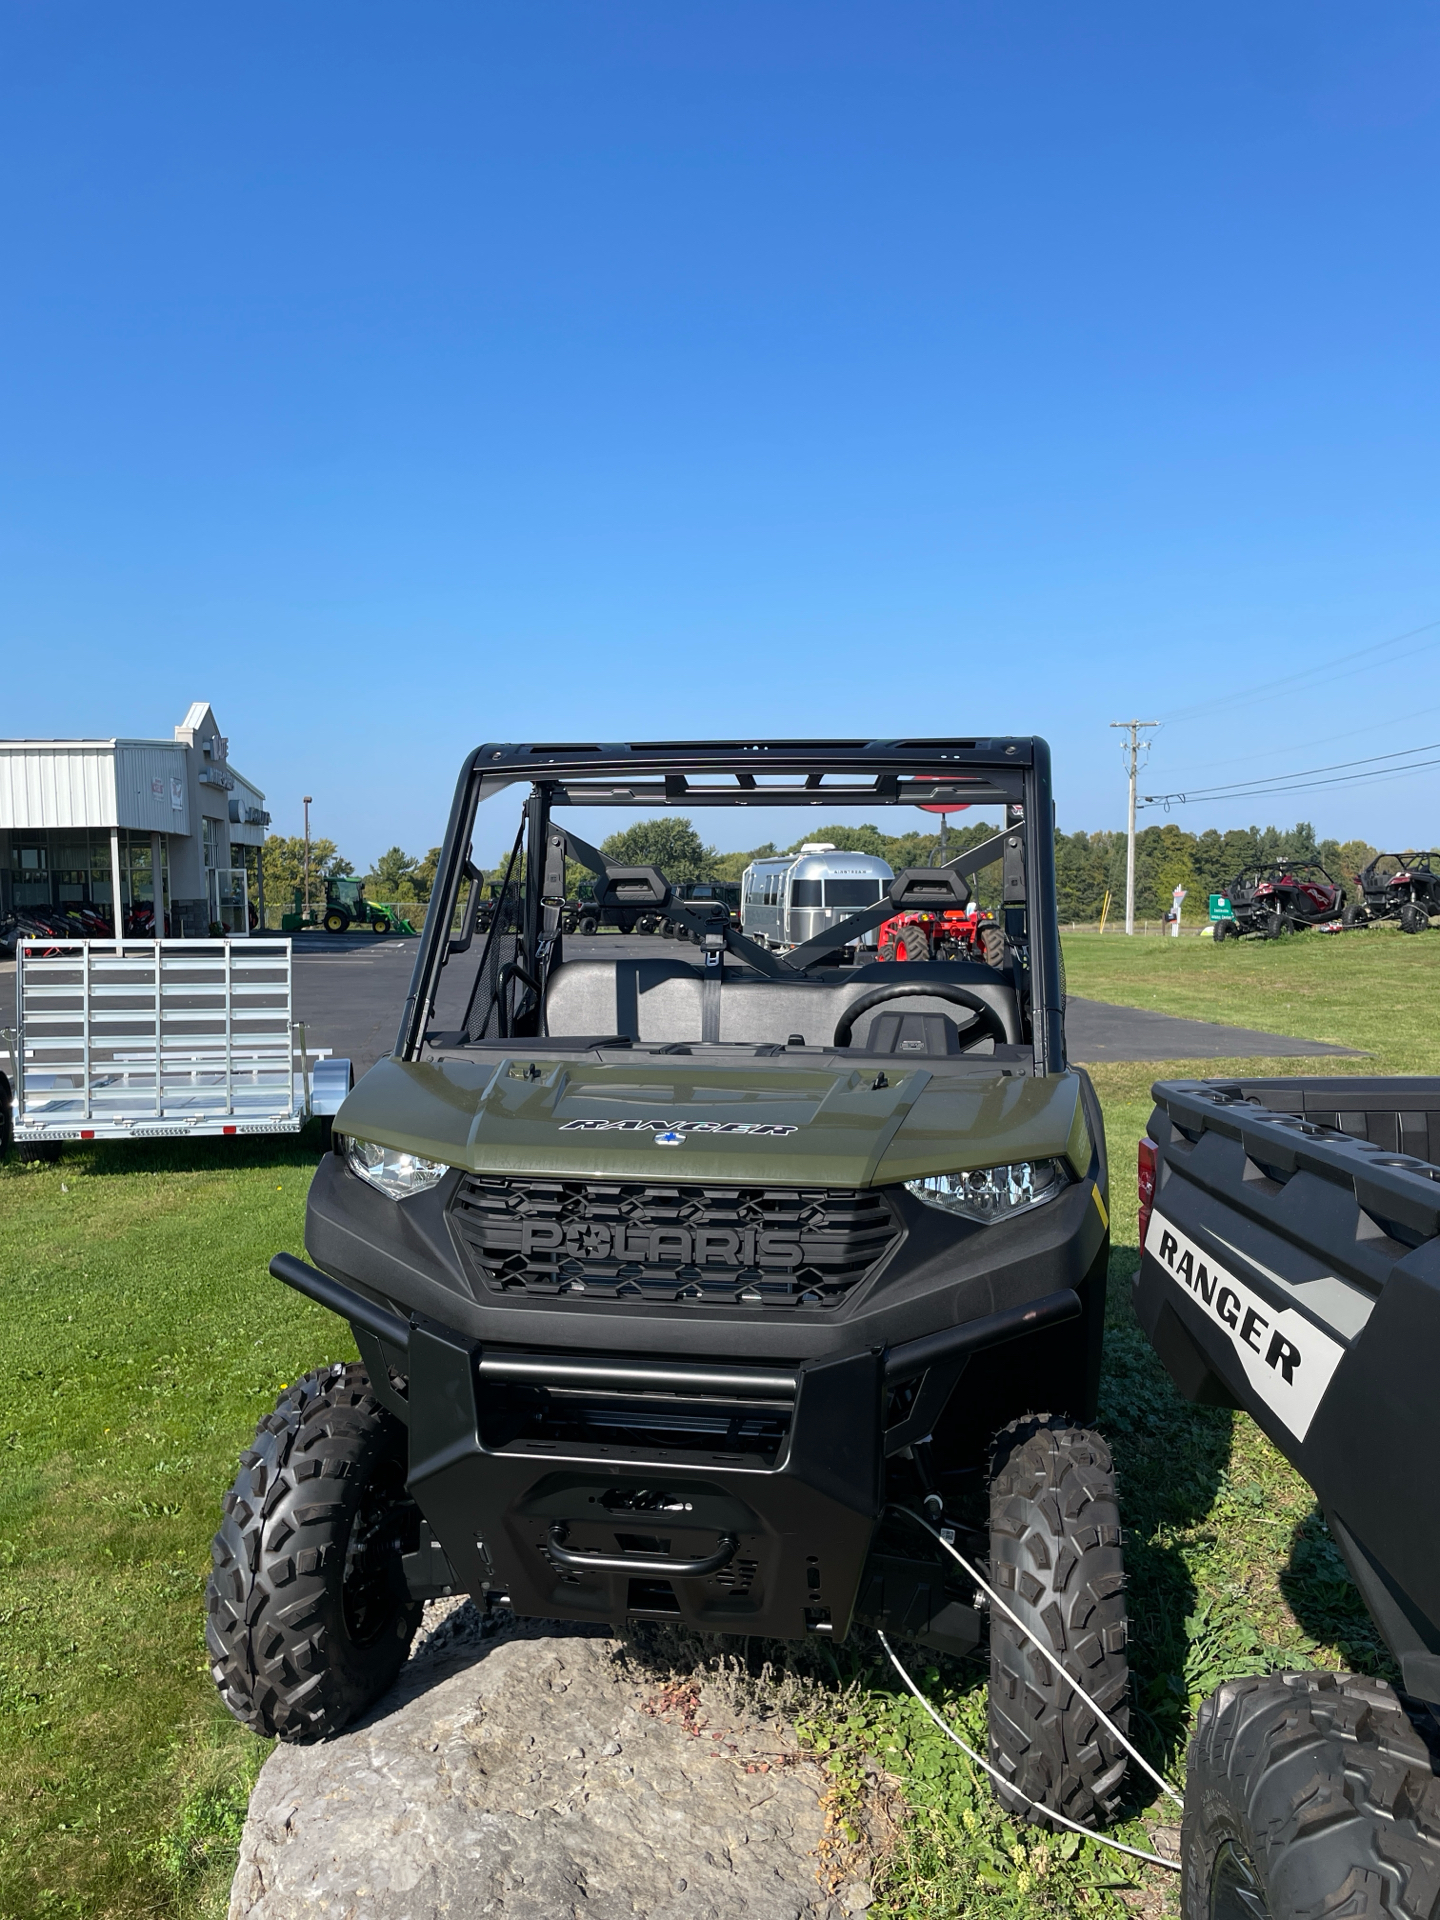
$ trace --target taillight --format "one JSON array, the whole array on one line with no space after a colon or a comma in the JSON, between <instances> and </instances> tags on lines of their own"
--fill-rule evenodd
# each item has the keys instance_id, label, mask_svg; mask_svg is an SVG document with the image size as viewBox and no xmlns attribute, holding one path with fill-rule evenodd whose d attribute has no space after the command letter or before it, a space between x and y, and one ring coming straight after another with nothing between
<instances>
[{"instance_id":1,"label":"taillight","mask_svg":"<svg viewBox=\"0 0 1440 1920\"><path fill-rule=\"evenodd\" d=\"M1139 1244L1143 1253L1155 1198L1157 1169L1155 1144L1149 1137L1142 1137L1139 1143L1138 1156Z\"/></svg>"}]
</instances>

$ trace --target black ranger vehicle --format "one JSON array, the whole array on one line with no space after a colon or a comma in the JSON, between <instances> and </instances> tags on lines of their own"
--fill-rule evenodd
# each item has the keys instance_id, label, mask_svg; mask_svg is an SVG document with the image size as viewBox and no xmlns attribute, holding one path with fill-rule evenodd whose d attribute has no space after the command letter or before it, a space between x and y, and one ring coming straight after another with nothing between
<instances>
[{"instance_id":1,"label":"black ranger vehicle","mask_svg":"<svg viewBox=\"0 0 1440 1920\"><path fill-rule=\"evenodd\" d=\"M1066 1059L1048 746L1025 739L481 747L463 765L398 1044L347 1097L310 1192L305 1237L313 1265L279 1254L270 1271L349 1320L363 1361L314 1372L285 1393L244 1457L215 1542L207 1628L215 1679L231 1711L257 1731L304 1739L338 1729L383 1693L403 1660L425 1597L461 1591L527 1615L578 1621L668 1620L713 1633L842 1639L858 1620L958 1653L982 1642L975 1581L959 1576L940 1539L962 1540L1040 1646L998 1613L990 1628L990 1751L1007 1784L1076 1821L1095 1823L1117 1806L1127 1757L1070 1678L1124 1730L1128 1682L1120 1536L1110 1454L1089 1426L1096 1402L1109 1240L1103 1124L1091 1085ZM723 901L688 900L657 869L616 867L562 823L574 807L915 807L958 802L1000 810L1001 830L945 867L902 871L873 905L782 956L743 936ZM1004 951L996 959L830 967L825 957L897 913L966 904L965 874L1002 862ZM685 922L699 953L567 958L562 927L566 858L590 868L602 906L652 909ZM528 875L515 935L499 917L479 944L471 905L451 938L479 803L519 784L526 797L509 873Z\"/></svg>"},{"instance_id":2,"label":"black ranger vehicle","mask_svg":"<svg viewBox=\"0 0 1440 1920\"><path fill-rule=\"evenodd\" d=\"M1317 1492L1328 1527L1402 1675L1402 1692L1363 1676L1306 1672L1230 1681L1202 1706L1189 1758L1183 1836L1186 1920L1300 1920L1300 1916L1390 1916L1434 1920L1440 1901L1440 1484L1432 1465L1440 1327L1440 1079L1355 1077L1157 1083L1155 1109L1140 1151L1142 1261L1134 1289L1138 1317L1179 1389L1194 1402L1244 1408Z\"/></svg>"},{"instance_id":3,"label":"black ranger vehicle","mask_svg":"<svg viewBox=\"0 0 1440 1920\"><path fill-rule=\"evenodd\" d=\"M1323 867L1313 862L1290 862L1249 870L1233 880L1225 890L1235 918L1215 921L1214 936L1217 940L1255 934L1273 940L1289 932L1338 921L1345 904L1345 890L1332 880Z\"/></svg>"},{"instance_id":4,"label":"black ranger vehicle","mask_svg":"<svg viewBox=\"0 0 1440 1920\"><path fill-rule=\"evenodd\" d=\"M1416 934L1427 930L1432 915L1440 915L1440 876L1433 864L1440 856L1433 852L1379 853L1358 876L1360 899L1345 910L1344 921L1348 927L1389 918L1397 918L1403 931Z\"/></svg>"},{"instance_id":5,"label":"black ranger vehicle","mask_svg":"<svg viewBox=\"0 0 1440 1920\"><path fill-rule=\"evenodd\" d=\"M592 936L606 926L621 934L651 935L661 929L663 916L657 905L643 889L633 902L622 898L612 889L607 893L593 880L579 882L576 899L568 902L561 919L562 930Z\"/></svg>"}]
</instances>

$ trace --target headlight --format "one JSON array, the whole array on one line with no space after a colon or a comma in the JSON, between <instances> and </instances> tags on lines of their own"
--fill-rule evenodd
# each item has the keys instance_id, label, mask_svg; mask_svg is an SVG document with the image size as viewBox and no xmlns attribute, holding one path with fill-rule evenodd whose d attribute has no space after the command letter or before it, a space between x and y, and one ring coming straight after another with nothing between
<instances>
[{"instance_id":1,"label":"headlight","mask_svg":"<svg viewBox=\"0 0 1440 1920\"><path fill-rule=\"evenodd\" d=\"M931 1176L905 1183L907 1191L929 1206L982 1223L990 1223L1030 1209L1054 1198L1066 1185L1066 1176L1060 1161L1044 1160L1009 1164L984 1169Z\"/></svg>"},{"instance_id":2,"label":"headlight","mask_svg":"<svg viewBox=\"0 0 1440 1920\"><path fill-rule=\"evenodd\" d=\"M346 1146L346 1159L352 1171L393 1200L432 1189L448 1171L447 1164L350 1136Z\"/></svg>"}]
</instances>

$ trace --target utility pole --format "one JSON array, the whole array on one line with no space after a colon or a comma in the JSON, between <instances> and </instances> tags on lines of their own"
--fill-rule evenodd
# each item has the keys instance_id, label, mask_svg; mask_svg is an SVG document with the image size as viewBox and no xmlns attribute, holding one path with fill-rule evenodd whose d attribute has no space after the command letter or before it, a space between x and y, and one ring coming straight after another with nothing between
<instances>
[{"instance_id":1,"label":"utility pole","mask_svg":"<svg viewBox=\"0 0 1440 1920\"><path fill-rule=\"evenodd\" d=\"M304 909L307 922L310 914L310 832L309 811L313 796L303 796L304 814ZM1132 840L1132 869L1133 865L1134 784L1132 775L1132 805L1131 818Z\"/></svg>"},{"instance_id":2,"label":"utility pole","mask_svg":"<svg viewBox=\"0 0 1440 1920\"><path fill-rule=\"evenodd\" d=\"M1148 743L1140 741L1141 730L1157 727L1159 722L1131 721L1110 723L1111 727L1129 731L1129 741L1123 749L1128 759L1129 794L1126 887L1125 933L1133 937L1134 923L1136 837L1136 788L1139 750L1143 744L1148 752Z\"/></svg>"}]
</instances>

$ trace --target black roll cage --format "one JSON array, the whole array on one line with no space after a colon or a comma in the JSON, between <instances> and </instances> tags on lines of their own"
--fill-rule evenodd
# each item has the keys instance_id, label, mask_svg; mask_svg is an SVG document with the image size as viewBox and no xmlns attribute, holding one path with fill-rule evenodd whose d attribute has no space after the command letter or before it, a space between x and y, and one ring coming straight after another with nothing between
<instances>
[{"instance_id":1,"label":"black roll cage","mask_svg":"<svg viewBox=\"0 0 1440 1920\"><path fill-rule=\"evenodd\" d=\"M518 782L529 786L523 831L526 873L520 953L524 971L543 974L558 944L566 857L578 860L629 905L647 899L688 926L719 964L726 949L772 978L793 978L896 912L964 897L962 877L1001 860L1006 938L1026 962L1036 1074L1064 1072L1063 978L1056 907L1050 750L1039 736L967 740L688 742L535 745L486 743L468 756L461 769L394 1054L404 1060L418 1059L433 1015L442 969L473 938L480 881L469 850L478 805ZM920 806L948 801L1006 807L1004 829L940 869L909 869L896 876L884 899L781 957L762 949L728 924L728 912L712 903L687 901L655 869L620 868L550 818L555 807ZM459 937L450 934L464 881L470 891Z\"/></svg>"}]
</instances>

